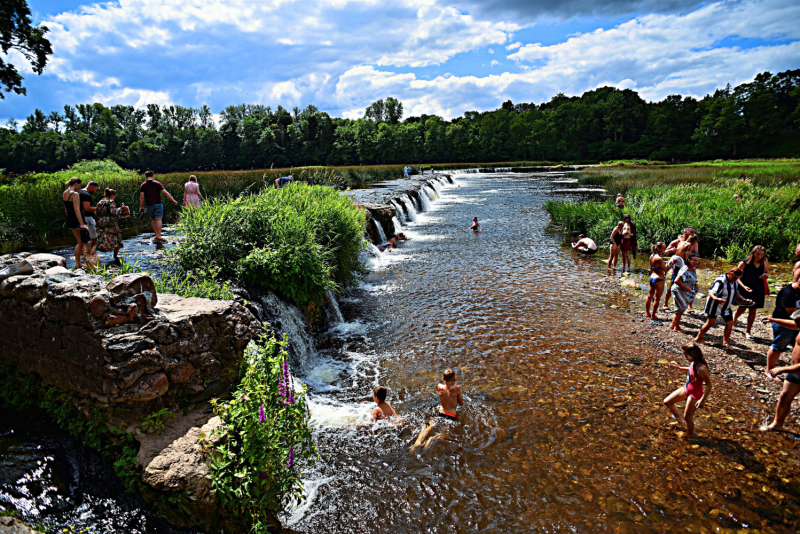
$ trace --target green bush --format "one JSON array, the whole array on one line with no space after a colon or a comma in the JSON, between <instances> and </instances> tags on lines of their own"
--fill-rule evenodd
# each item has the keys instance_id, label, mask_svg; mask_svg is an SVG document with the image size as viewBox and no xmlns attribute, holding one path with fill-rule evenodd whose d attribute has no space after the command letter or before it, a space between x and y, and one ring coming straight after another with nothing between
<instances>
[{"instance_id":1,"label":"green bush","mask_svg":"<svg viewBox=\"0 0 800 534\"><path fill-rule=\"evenodd\" d=\"M298 461L312 466L318 452L313 442L304 390L295 392L289 370L285 336L280 342L270 333L262 335L254 352L248 352L243 363L243 377L229 401L213 401L215 413L225 422L226 436L214 448L210 457L212 488L226 508L251 526L251 532L268 532L273 517L294 499L302 497L302 481Z\"/></svg>"},{"instance_id":2,"label":"green bush","mask_svg":"<svg viewBox=\"0 0 800 534\"><path fill-rule=\"evenodd\" d=\"M217 269L222 277L239 279L280 293L296 304L303 305L339 285L346 286L354 284L363 268L357 257L363 246L365 215L346 197L326 187L291 184L281 189L266 189L262 193L230 199L211 201L199 208L184 211L178 228L186 239L170 252L170 256L182 270Z\"/></svg>"}]
</instances>

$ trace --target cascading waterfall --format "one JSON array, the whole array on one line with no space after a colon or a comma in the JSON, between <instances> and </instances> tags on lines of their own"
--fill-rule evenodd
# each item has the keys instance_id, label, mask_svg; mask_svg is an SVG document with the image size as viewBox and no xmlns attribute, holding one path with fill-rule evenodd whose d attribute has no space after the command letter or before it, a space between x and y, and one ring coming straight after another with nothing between
<instances>
[{"instance_id":1,"label":"cascading waterfall","mask_svg":"<svg viewBox=\"0 0 800 534\"><path fill-rule=\"evenodd\" d=\"M402 195L398 200L406 207L406 211L408 216L408 221L412 222L416 221L416 208L413 203L412 199L407 195Z\"/></svg>"},{"instance_id":2,"label":"cascading waterfall","mask_svg":"<svg viewBox=\"0 0 800 534\"><path fill-rule=\"evenodd\" d=\"M402 226L400 222L397 217L393 217L392 220L393 225L394 229L394 233L395 235L401 232L402 230Z\"/></svg>"},{"instance_id":3,"label":"cascading waterfall","mask_svg":"<svg viewBox=\"0 0 800 534\"><path fill-rule=\"evenodd\" d=\"M422 188L431 201L433 201L438 200L438 196L436 192L431 186L427 185Z\"/></svg>"},{"instance_id":4,"label":"cascading waterfall","mask_svg":"<svg viewBox=\"0 0 800 534\"><path fill-rule=\"evenodd\" d=\"M416 195L409 194L410 199L418 212L423 212L424 205L422 204L421 197L424 195L418 191L416 191Z\"/></svg>"},{"instance_id":5,"label":"cascading waterfall","mask_svg":"<svg viewBox=\"0 0 800 534\"><path fill-rule=\"evenodd\" d=\"M397 213L397 217L400 221L400 222L404 224L406 223L406 219L403 210L395 199L391 198L389 200L395 209Z\"/></svg>"},{"instance_id":6,"label":"cascading waterfall","mask_svg":"<svg viewBox=\"0 0 800 534\"><path fill-rule=\"evenodd\" d=\"M430 211L432 206L431 205L427 191L428 188L423 188L419 194L419 199L422 204L422 210L420 211L426 212Z\"/></svg>"},{"instance_id":7,"label":"cascading waterfall","mask_svg":"<svg viewBox=\"0 0 800 534\"><path fill-rule=\"evenodd\" d=\"M439 197L441 196L441 186L439 182L439 181L438 177L437 179L431 181L431 184Z\"/></svg>"},{"instance_id":8,"label":"cascading waterfall","mask_svg":"<svg viewBox=\"0 0 800 534\"><path fill-rule=\"evenodd\" d=\"M328 301L328 310L331 316L331 322L335 322L336 324L340 324L344 322L344 319L335 297L332 291L330 289L325 293Z\"/></svg>"},{"instance_id":9,"label":"cascading waterfall","mask_svg":"<svg viewBox=\"0 0 800 534\"><path fill-rule=\"evenodd\" d=\"M373 217L372 222L373 223L375 230L376 228L377 233L380 243L385 243L387 240L381 224L375 219Z\"/></svg>"}]
</instances>

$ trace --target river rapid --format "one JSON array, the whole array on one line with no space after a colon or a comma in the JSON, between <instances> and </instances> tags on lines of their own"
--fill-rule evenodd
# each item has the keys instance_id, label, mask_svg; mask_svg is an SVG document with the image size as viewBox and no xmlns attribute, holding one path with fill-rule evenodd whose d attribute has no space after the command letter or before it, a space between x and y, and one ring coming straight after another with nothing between
<instances>
[{"instance_id":1,"label":"river rapid","mask_svg":"<svg viewBox=\"0 0 800 534\"><path fill-rule=\"evenodd\" d=\"M563 234L551 227L542 204L552 198L584 199L598 192L570 189L569 180L560 174L456 173L452 185L441 179L417 206L422 212L397 219L410 239L394 251L374 254L361 286L337 297L342 320L320 336L316 355L295 372L309 387L309 402L320 459L305 477L306 497L282 517L286 525L302 533L647 532L796 532L800 503L800 458L796 436L766 439L756 431L773 410L736 387L715 378L713 396L697 418L698 439L682 440L660 401L685 381L685 374L670 368L667 361L681 358L677 350L660 353L638 341L628 316L611 305L619 302L595 292L590 284L602 271L603 253L585 259L565 250ZM45 521L54 533L73 525L91 532L171 532L135 501L128 502L107 488L68 482L84 476L80 467L65 468L77 454L36 440L39 432L23 433L18 419L2 421L4 455L19 446L31 465L20 472L31 489L22 497L13 492L14 477L4 477L0 503L27 507L26 518ZM446 368L454 368L465 399L457 423L441 423L423 449L408 450L437 409L436 386ZM388 387L388 399L400 416L397 421L368 423L373 386ZM146 235L127 241L123 256L149 259L158 255ZM482 232L470 232L472 217L478 217Z\"/></svg>"}]
</instances>

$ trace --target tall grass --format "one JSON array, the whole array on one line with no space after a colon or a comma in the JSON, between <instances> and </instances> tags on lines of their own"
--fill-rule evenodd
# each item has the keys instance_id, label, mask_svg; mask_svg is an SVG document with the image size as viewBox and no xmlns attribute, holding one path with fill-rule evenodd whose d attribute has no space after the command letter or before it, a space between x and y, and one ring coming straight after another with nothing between
<instances>
[{"instance_id":1,"label":"tall grass","mask_svg":"<svg viewBox=\"0 0 800 534\"><path fill-rule=\"evenodd\" d=\"M354 284L362 270L358 256L363 247L365 216L348 198L327 187L290 184L281 189L267 189L257 194L226 199L215 199L196 209L184 210L178 229L186 239L169 253L183 271L212 270L225 278L235 278L276 291L298 305L322 298L326 291Z\"/></svg>"},{"instance_id":2,"label":"tall grass","mask_svg":"<svg viewBox=\"0 0 800 534\"><path fill-rule=\"evenodd\" d=\"M714 182L688 184L674 181L667 185L647 185L629 189L625 198L629 206L625 211L631 214L637 226L640 248L647 248L651 243L674 240L686 226L693 226L700 238L700 255L706 257L726 257L731 260L740 259L756 244L767 246L769 259L782 260L790 258L800 237L800 185L776 186L759 186L745 180L733 180L723 184ZM583 232L599 243L609 244L611 231L621 217L621 211L613 206L613 200L601 202L546 201L545 207L554 222L572 233ZM737 202L733 197L734 193L741 195L743 202Z\"/></svg>"}]
</instances>

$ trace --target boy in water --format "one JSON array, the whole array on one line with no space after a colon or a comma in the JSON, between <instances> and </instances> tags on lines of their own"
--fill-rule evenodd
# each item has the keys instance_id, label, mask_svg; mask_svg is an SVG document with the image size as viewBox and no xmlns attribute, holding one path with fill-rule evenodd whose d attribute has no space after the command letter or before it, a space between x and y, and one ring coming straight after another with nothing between
<instances>
[{"instance_id":1,"label":"boy in water","mask_svg":"<svg viewBox=\"0 0 800 534\"><path fill-rule=\"evenodd\" d=\"M442 379L445 384L438 384L437 391L441 405L436 416L452 421L457 421L457 407L464 404L461 392L460 386L455 384L456 380L455 372L451 369L447 369L444 373ZM430 446L434 439L433 437L429 437L431 433L438 425L438 421L432 420L425 429L420 432L415 442L410 449L410 452L414 452L417 448L424 446L425 450Z\"/></svg>"},{"instance_id":2,"label":"boy in water","mask_svg":"<svg viewBox=\"0 0 800 534\"><path fill-rule=\"evenodd\" d=\"M378 406L372 410L371 415L372 422L377 420L390 417L395 415L395 412L390 404L386 402L387 391L385 387L381 386L376 386L373 390L373 400Z\"/></svg>"},{"instance_id":3,"label":"boy in water","mask_svg":"<svg viewBox=\"0 0 800 534\"><path fill-rule=\"evenodd\" d=\"M481 226L478 222L477 217L473 217L473 225L470 227L473 232L477 232L481 230Z\"/></svg>"}]
</instances>

